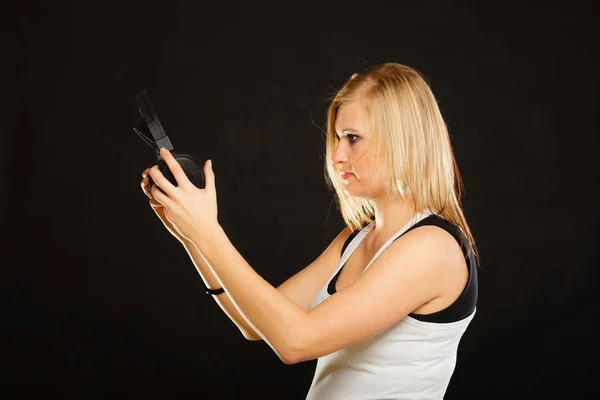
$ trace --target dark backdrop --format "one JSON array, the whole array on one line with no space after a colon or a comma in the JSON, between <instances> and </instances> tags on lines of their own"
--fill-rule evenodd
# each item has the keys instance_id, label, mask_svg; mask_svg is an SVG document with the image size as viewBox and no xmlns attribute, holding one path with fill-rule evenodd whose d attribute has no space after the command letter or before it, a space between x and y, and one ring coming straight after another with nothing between
<instances>
[{"instance_id":1,"label":"dark backdrop","mask_svg":"<svg viewBox=\"0 0 600 400\"><path fill-rule=\"evenodd\" d=\"M2 16L3 75L2 178L2 333L3 391L11 398L32 392L102 398L188 395L199 398L269 398L304 399L317 361L285 366L264 342L247 342L209 296L201 291L202 283L185 251L153 214L139 186L142 170L156 162L150 148L131 131L140 121L132 96L146 88L175 148L215 161L220 221L236 247L261 276L276 286L313 260L343 227L323 174L323 132L328 96L354 71L379 62L401 62L420 70L428 79L446 119L465 186L464 211L477 240L482 259L478 313L460 344L456 369L446 399L541 398L560 393L578 397L586 391L598 355L593 327L597 312L598 219L596 182L598 82L596 28L598 13L592 2L565 2L561 7L499 2L489 4L445 2L343 3L213 4L175 0L160 3L136 1L16 2Z\"/></svg>"}]
</instances>

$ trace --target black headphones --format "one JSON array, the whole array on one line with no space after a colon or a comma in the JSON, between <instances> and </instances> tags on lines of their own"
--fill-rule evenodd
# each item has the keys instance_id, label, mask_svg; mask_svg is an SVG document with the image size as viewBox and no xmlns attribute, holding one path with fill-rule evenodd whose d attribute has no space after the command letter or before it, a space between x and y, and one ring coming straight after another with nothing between
<instances>
[{"instance_id":1,"label":"black headphones","mask_svg":"<svg viewBox=\"0 0 600 400\"><path fill-rule=\"evenodd\" d=\"M176 179L160 155L160 148L163 147L170 151L173 156L179 163L190 181L199 188L204 188L205 184L203 169L203 164L199 159L188 153L174 152L173 147L160 122L153 108L146 90L143 90L135 96L135 100L142 119L138 127L133 129L149 146L153 148L157 159L157 164L161 172L174 186L178 186ZM149 191L155 183L149 175ZM149 132L154 140L153 140L145 133Z\"/></svg>"}]
</instances>

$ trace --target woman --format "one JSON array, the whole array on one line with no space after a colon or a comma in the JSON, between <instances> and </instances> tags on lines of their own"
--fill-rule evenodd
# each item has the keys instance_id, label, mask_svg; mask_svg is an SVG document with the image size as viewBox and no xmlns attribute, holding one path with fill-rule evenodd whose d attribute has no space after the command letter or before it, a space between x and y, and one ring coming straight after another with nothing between
<instances>
[{"instance_id":1,"label":"woman","mask_svg":"<svg viewBox=\"0 0 600 400\"><path fill-rule=\"evenodd\" d=\"M218 223L214 172L209 159L204 166L206 185L202 190L193 185L169 152L163 149L161 155L177 180L178 186L171 185L155 166L143 172L142 186L159 218L187 249L210 293L248 340L264 340L287 365L318 358L315 374L306 399L442 399L454 369L459 341L476 313L478 261L474 241L461 209L461 182L446 127L430 88L417 71L401 64L387 63L352 76L335 95L327 112L326 171L347 226L315 261L275 288L258 275L235 249ZM157 184L148 192L148 173Z\"/></svg>"}]
</instances>

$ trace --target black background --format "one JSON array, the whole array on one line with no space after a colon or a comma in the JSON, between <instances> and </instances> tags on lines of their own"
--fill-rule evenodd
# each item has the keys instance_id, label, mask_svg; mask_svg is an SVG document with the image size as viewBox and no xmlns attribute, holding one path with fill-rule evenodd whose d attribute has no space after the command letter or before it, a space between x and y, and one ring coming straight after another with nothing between
<instances>
[{"instance_id":1,"label":"black background","mask_svg":"<svg viewBox=\"0 0 600 400\"><path fill-rule=\"evenodd\" d=\"M573 399L592 394L592 370L598 355L593 323L597 318L598 200L596 164L598 123L597 7L591 2L565 2L560 6L519 3L438 2L344 3L205 3L175 0L167 2L116 1L16 2L2 16L3 78L2 171L2 356L2 389L9 399L35 392L91 398L127 397L264 398L304 399L317 361L285 366L265 342L248 342L202 288L202 283L183 247L162 227L139 187L142 170L154 164L152 150L131 131L140 121L132 96L146 88L175 149L213 160L218 192L220 222L239 251L260 275L276 286L313 260L344 226L323 175L323 130L328 96L355 71L378 62L400 62L416 68L428 78L447 122L465 185L464 212L478 242L482 260L478 314L463 337L446 399L543 398L559 393Z\"/></svg>"}]
</instances>

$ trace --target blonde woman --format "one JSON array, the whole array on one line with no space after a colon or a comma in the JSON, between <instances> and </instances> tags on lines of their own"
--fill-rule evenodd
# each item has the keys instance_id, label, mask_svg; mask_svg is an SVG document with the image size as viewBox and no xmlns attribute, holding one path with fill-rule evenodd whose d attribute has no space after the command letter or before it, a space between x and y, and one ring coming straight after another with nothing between
<instances>
[{"instance_id":1,"label":"blonde woman","mask_svg":"<svg viewBox=\"0 0 600 400\"><path fill-rule=\"evenodd\" d=\"M144 171L142 185L152 207L170 232L184 245L211 295L248 340L264 340L286 365L317 359L316 371L306 398L322 400L353 399L442 399L454 371L459 341L475 315L477 296L477 270L479 261L474 241L461 207L461 180L446 127L430 88L418 72L403 64L387 63L353 75L334 96L328 110L326 149L326 173L347 226L315 261L275 288L260 277L236 250L218 223L215 178L210 159L203 165L207 185L202 190L193 185L169 152L163 149L161 155L177 180L178 186L171 185L155 166ZM148 173L157 185L148 192Z\"/></svg>"}]
</instances>

